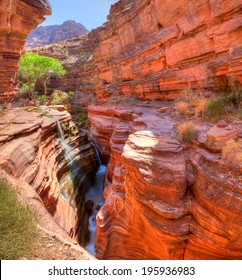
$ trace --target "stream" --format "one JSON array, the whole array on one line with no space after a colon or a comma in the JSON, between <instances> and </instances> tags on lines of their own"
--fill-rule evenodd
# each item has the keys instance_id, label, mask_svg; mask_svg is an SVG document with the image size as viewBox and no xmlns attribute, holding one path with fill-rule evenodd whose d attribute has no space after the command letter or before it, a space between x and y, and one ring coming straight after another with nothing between
<instances>
[{"instance_id":1,"label":"stream","mask_svg":"<svg viewBox=\"0 0 242 280\"><path fill-rule=\"evenodd\" d=\"M104 179L106 171L106 166L101 163L101 159L99 153L99 152L95 144L91 142L94 147L95 148L99 163L99 168L95 175L94 181L93 183L88 190L85 195L85 199L87 203L87 201L92 201L94 204L92 210L92 211L88 220L89 223L88 228L90 234L90 238L88 243L86 244L85 249L94 256L96 256L95 248L96 226L96 216L99 209L103 204L104 203L103 196L103 187Z\"/></svg>"},{"instance_id":2,"label":"stream","mask_svg":"<svg viewBox=\"0 0 242 280\"><path fill-rule=\"evenodd\" d=\"M90 141L91 144L95 149L99 165L99 169L95 174L91 184L88 189L85 193L85 197L84 199L87 206L88 204L88 209L86 206L86 212L88 215L88 226L89 236L87 244L86 242L85 248L88 252L94 256L96 256L95 248L96 230L96 216L98 211L104 203L103 197L104 179L106 171L106 166L102 164L99 152L94 142ZM60 195L63 200L69 204L70 204L74 196L75 196L73 183L76 177L79 175L79 179L77 188L83 184L85 184L86 174L82 174L80 177L80 166L75 163L73 153L73 149L65 140L63 131L60 122L56 120L57 124L57 128L58 134L60 141L65 153L65 159L69 167L69 171L67 175L64 180L60 184Z\"/></svg>"}]
</instances>

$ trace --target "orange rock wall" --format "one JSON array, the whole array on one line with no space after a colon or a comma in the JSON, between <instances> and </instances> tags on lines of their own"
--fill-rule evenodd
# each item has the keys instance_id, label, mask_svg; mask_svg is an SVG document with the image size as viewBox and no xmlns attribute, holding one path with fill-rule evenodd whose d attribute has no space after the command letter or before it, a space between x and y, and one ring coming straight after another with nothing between
<instances>
[{"instance_id":1,"label":"orange rock wall","mask_svg":"<svg viewBox=\"0 0 242 280\"><path fill-rule=\"evenodd\" d=\"M223 90L225 78L229 83L232 79L242 84L241 72L242 58L242 19L241 14L242 0L179 0L175 1L165 0L139 0L133 1L123 0L113 5L108 16L108 21L103 27L93 31L87 35L88 40L85 44L89 49L93 56L87 56L88 60L80 62L66 62L66 58L62 59L68 71L67 76L58 81L53 80L49 88L60 87L64 90L78 90L85 93L95 93L100 98L112 95L129 95L145 99L173 100L187 89L191 89L203 93ZM66 48L71 50L78 44L66 41ZM80 46L79 51L81 56L87 51ZM49 56L54 55L50 47Z\"/></svg>"},{"instance_id":2,"label":"orange rock wall","mask_svg":"<svg viewBox=\"0 0 242 280\"><path fill-rule=\"evenodd\" d=\"M1 83L0 92L0 99L11 101L13 97L17 94L16 80L17 74L18 62L25 43L26 38L31 30L32 30L45 20L43 16L51 14L51 9L48 0L38 0L34 1L26 0L1 0L0 3L0 79Z\"/></svg>"},{"instance_id":3,"label":"orange rock wall","mask_svg":"<svg viewBox=\"0 0 242 280\"><path fill-rule=\"evenodd\" d=\"M220 90L219 86L221 74L242 82L241 68L242 62L242 19L241 15L242 1L194 0L190 1L184 0L173 1L167 0L136 0L125 6L117 13L111 10L111 14L105 30L101 34L101 41L93 56L97 66L98 76L100 80L97 93L102 94L108 93L108 89L112 88L111 93L137 96L146 99L159 99L168 100L176 98L185 89L189 88L202 92Z\"/></svg>"},{"instance_id":4,"label":"orange rock wall","mask_svg":"<svg viewBox=\"0 0 242 280\"><path fill-rule=\"evenodd\" d=\"M97 234L96 247L98 259L242 259L242 221L241 216L242 202L242 183L241 178L242 166L229 166L223 160L217 150L213 153L208 140L215 131L221 130L220 135L230 134L230 138L242 133L242 128L241 124L234 125L230 131L210 125L203 125L199 132L197 145L185 146L179 141L175 122L169 115L160 111L162 104L156 105L152 104L140 107L118 106L117 107L104 105L96 106L89 106L89 117L92 127L92 135L102 153L110 158L107 168L104 193L105 203L97 215ZM219 145L224 144L223 138L215 138Z\"/></svg>"}]
</instances>

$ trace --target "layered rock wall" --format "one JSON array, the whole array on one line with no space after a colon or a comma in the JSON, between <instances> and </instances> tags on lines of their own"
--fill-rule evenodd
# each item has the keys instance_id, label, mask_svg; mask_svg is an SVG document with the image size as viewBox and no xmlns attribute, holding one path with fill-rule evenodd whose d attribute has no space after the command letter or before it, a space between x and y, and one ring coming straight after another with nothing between
<instances>
[{"instance_id":1,"label":"layered rock wall","mask_svg":"<svg viewBox=\"0 0 242 280\"><path fill-rule=\"evenodd\" d=\"M145 104L141 106L89 106L89 118L92 125L92 134L102 154L109 158L105 182L105 189L104 193L105 203L97 215L97 238L96 247L98 258L103 259L242 259L242 234L241 203L242 195L241 166L231 166L226 163L221 156L221 150L226 140L235 138L242 133L242 127L240 123L234 124L230 129L220 128L215 125L207 124L197 125L197 142L192 145L184 145L179 141L175 120L166 112L170 108L164 108L165 104Z\"/></svg>"},{"instance_id":2,"label":"layered rock wall","mask_svg":"<svg viewBox=\"0 0 242 280\"><path fill-rule=\"evenodd\" d=\"M120 1L112 6L108 20L102 27L87 36L91 46L90 50L91 54L86 57L86 63L71 63L68 67L69 74L56 85L64 87L69 81L69 88L87 93L95 93L100 98L112 95L129 95L145 99L173 100L187 89L203 93L214 91L219 92L223 91L232 79L241 84L242 48L241 50L242 38L241 30L242 24L241 13L242 1L194 0L190 1L146 0L127 1ZM48 55L52 55L51 48ZM85 62L85 54L82 59Z\"/></svg>"},{"instance_id":3,"label":"layered rock wall","mask_svg":"<svg viewBox=\"0 0 242 280\"><path fill-rule=\"evenodd\" d=\"M84 204L84 193L88 185L87 175L97 168L96 156L95 150L88 140L86 134L79 134L75 127L70 121L71 118L68 112L60 112L53 109L43 108L41 109L17 109L6 112L0 120L0 168L4 170L13 177L29 185L41 196L43 203L56 222L72 237L81 240L84 234L85 228L87 224L85 220L87 217L83 214ZM62 124L65 135L66 143L63 144L60 137L57 132L57 120Z\"/></svg>"},{"instance_id":4,"label":"layered rock wall","mask_svg":"<svg viewBox=\"0 0 242 280\"><path fill-rule=\"evenodd\" d=\"M17 93L16 81L17 75L18 62L27 37L30 31L37 27L40 23L44 21L44 15L51 15L51 10L48 0L42 0L31 1L27 0L1 0L0 3L0 78L1 82L0 93L0 99L10 102Z\"/></svg>"}]
</instances>

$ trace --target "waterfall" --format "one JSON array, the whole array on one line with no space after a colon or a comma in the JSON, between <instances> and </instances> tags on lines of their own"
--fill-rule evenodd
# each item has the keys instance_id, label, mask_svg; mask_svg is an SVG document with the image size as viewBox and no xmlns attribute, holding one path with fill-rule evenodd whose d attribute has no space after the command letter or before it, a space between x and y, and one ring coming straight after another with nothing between
<instances>
[{"instance_id":1,"label":"waterfall","mask_svg":"<svg viewBox=\"0 0 242 280\"><path fill-rule=\"evenodd\" d=\"M94 205L93 209L88 221L89 221L88 229L89 231L90 237L89 241L86 245L85 249L90 253L95 256L96 255L95 251L96 223L96 217L98 210L103 204L104 203L103 196L103 184L106 171L106 166L102 164L100 155L95 143L94 143L90 141L93 146L94 146L98 160L100 165L98 170L95 175L94 182L90 187L86 193L85 195L85 199L86 201L90 200L93 201Z\"/></svg>"},{"instance_id":2,"label":"waterfall","mask_svg":"<svg viewBox=\"0 0 242 280\"><path fill-rule=\"evenodd\" d=\"M71 151L74 149L69 145L67 144L65 140L63 131L60 123L58 119L56 119L57 125L57 129L60 141L61 141L61 144L65 152L65 157L68 163L69 163L75 158L71 155Z\"/></svg>"},{"instance_id":3,"label":"waterfall","mask_svg":"<svg viewBox=\"0 0 242 280\"><path fill-rule=\"evenodd\" d=\"M100 167L102 164L100 154L97 148L97 147L94 142L90 140L91 145L95 148L95 151L98 159L99 165Z\"/></svg>"},{"instance_id":4,"label":"waterfall","mask_svg":"<svg viewBox=\"0 0 242 280\"><path fill-rule=\"evenodd\" d=\"M60 194L63 199L64 200L69 203L70 203L71 197L73 196L74 192L73 180L75 177L75 173L79 171L79 168L75 168L74 164L73 166L74 160L73 149L70 145L69 146L65 140L63 131L60 123L58 119L56 118L55 118L57 125L57 130L60 141L65 153L65 157L69 170L68 176L60 185Z\"/></svg>"},{"instance_id":5,"label":"waterfall","mask_svg":"<svg viewBox=\"0 0 242 280\"><path fill-rule=\"evenodd\" d=\"M97 212L96 209L93 209L92 213L88 220L89 223L88 228L90 234L90 238L88 243L85 248L86 250L94 256L96 255L95 248L95 241L96 225L96 216Z\"/></svg>"}]
</instances>

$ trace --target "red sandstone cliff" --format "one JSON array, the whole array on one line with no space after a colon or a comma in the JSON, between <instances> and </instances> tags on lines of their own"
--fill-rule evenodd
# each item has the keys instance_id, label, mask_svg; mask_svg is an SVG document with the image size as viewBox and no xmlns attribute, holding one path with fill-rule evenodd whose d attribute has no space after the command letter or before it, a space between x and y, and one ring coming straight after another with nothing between
<instances>
[{"instance_id":1,"label":"red sandstone cliff","mask_svg":"<svg viewBox=\"0 0 242 280\"><path fill-rule=\"evenodd\" d=\"M242 5L242 0L231 1L227 0L220 1L216 0L205 1L201 0L183 1L153 0L137 0L135 1L120 1L112 6L108 21L102 28L88 34L91 55L87 57L88 61L82 65L73 63L69 65L69 74L59 82L53 81L55 86L66 87L86 93L94 93L101 97L116 94L130 95L146 99L173 100L187 88L204 93L214 91L219 91L225 75L229 81L231 77L241 83L242 59L242 33L241 29L242 23L241 13ZM51 55L51 46L49 55Z\"/></svg>"},{"instance_id":2,"label":"red sandstone cliff","mask_svg":"<svg viewBox=\"0 0 242 280\"><path fill-rule=\"evenodd\" d=\"M197 124L199 135L194 145L184 146L178 139L175 119L160 109L161 104L135 104L120 106L110 103L88 107L92 135L108 164L104 190L105 203L97 217L97 239L96 246L98 257L102 259L242 259L241 178L241 166L234 167L225 163L221 156L221 148L226 140L242 134L241 122L233 124L232 129L219 128L211 124ZM138 97L142 99L175 100L186 88L203 94L222 91L224 78L242 83L242 20L241 15L242 1L215 0L201 1L135 0L137 1L120 1L112 7L107 23L95 33L88 33L86 43L78 50L85 54L84 45L89 43L91 47L91 55L81 63L69 63L67 77L59 81L53 81L52 85L79 91L85 94L95 94L100 98L117 95L124 95ZM54 48L56 56L60 50L58 45L44 48L45 54L51 54L48 49ZM66 42L66 49L73 49L74 40ZM67 57L61 58L64 62Z\"/></svg>"},{"instance_id":3,"label":"red sandstone cliff","mask_svg":"<svg viewBox=\"0 0 242 280\"><path fill-rule=\"evenodd\" d=\"M105 203L97 217L97 240L96 247L99 258L108 259L242 259L241 180L241 166L228 166L221 157L221 149L225 140L242 135L241 122L235 123L228 129L209 124L198 124L199 135L194 145L184 146L177 137L176 122L160 105L146 103L121 106L107 105L89 107L89 117L92 127L92 134L103 156L109 160L105 184ZM241 13L242 1L213 0L201 1L135 0L137 1L120 1L112 7L108 22L102 27L89 33L80 48L76 39L69 41L71 46L64 50L63 61L73 51L74 62L67 60L68 74L65 79L53 82L52 86L58 86L83 92L97 94L99 98L106 96L123 94L148 99L173 100L187 88L204 93L220 90L220 84L225 75L241 82ZM29 156L25 158L16 145L6 146L2 153L9 153L1 165L8 172L32 180L35 165L23 172L19 172L36 152L36 138L32 135L29 140L34 143L30 148L23 147ZM48 178L42 168L33 182L39 186L40 182L39 178ZM51 154L53 146L48 144L47 149L48 157L44 158L44 162L52 160ZM50 189L40 188L43 197L56 190L55 186ZM12 155L19 167L15 169L10 159ZM10 141L16 133L2 135ZM59 166L61 176L65 170L63 162ZM68 229L72 228L64 217L63 224ZM37 121L34 127L40 133L38 128L44 126ZM15 126L14 130L26 131L23 127ZM49 143L52 139L43 137ZM2 123L6 127L7 119ZM50 204L56 206L55 200ZM57 216L60 221L63 216Z\"/></svg>"},{"instance_id":4,"label":"red sandstone cliff","mask_svg":"<svg viewBox=\"0 0 242 280\"><path fill-rule=\"evenodd\" d=\"M197 141L192 145L184 145L179 141L176 126L177 121L170 116L168 108L161 109L168 104L156 103L151 104L119 105L109 105L89 106L89 117L92 127L92 135L103 155L110 159L107 168L104 193L105 203L97 215L97 238L96 247L98 258L103 259L242 259L242 220L241 216L242 184L241 178L242 166L230 166L222 159L220 151L226 141L242 134L242 122L236 122L229 128L220 128L213 124L196 124L198 132Z\"/></svg>"},{"instance_id":5,"label":"red sandstone cliff","mask_svg":"<svg viewBox=\"0 0 242 280\"><path fill-rule=\"evenodd\" d=\"M2 0L0 10L0 40L1 44L0 57L0 78L1 82L0 93L0 99L10 101L17 92L16 81L18 62L27 37L30 31L37 27L40 23L44 21L44 15L48 15L51 14L51 10L48 0L38 0L34 1L26 0L12 0L10 1Z\"/></svg>"}]
</instances>

